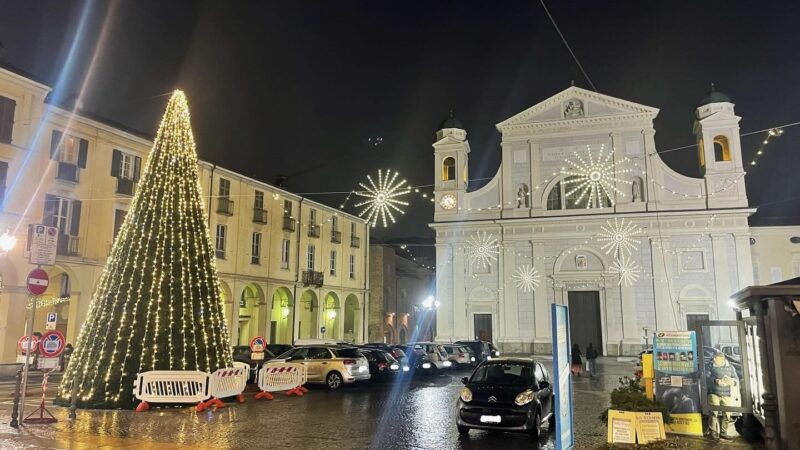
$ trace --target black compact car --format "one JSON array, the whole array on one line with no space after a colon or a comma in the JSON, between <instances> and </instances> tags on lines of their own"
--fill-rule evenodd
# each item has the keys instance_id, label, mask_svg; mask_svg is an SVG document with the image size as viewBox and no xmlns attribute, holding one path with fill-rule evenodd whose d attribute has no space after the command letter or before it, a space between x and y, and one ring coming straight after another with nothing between
<instances>
[{"instance_id":1,"label":"black compact car","mask_svg":"<svg viewBox=\"0 0 800 450\"><path fill-rule=\"evenodd\" d=\"M393 379L400 371L400 365L396 359L388 352L381 349L373 348L361 348L360 351L368 361L370 375L372 380L384 380Z\"/></svg>"},{"instance_id":2,"label":"black compact car","mask_svg":"<svg viewBox=\"0 0 800 450\"><path fill-rule=\"evenodd\" d=\"M264 362L275 359L275 355L268 350L265 349L264 354L264 358L260 360L253 360L251 357L251 350L249 346L234 346L232 349L232 355L234 361L246 363L250 366L250 371L249 382L257 382L257 373Z\"/></svg>"},{"instance_id":3,"label":"black compact car","mask_svg":"<svg viewBox=\"0 0 800 450\"><path fill-rule=\"evenodd\" d=\"M524 432L537 439L548 430L555 430L554 398L549 375L544 367L531 359L523 358L497 358L480 364L470 376L462 379L465 386L462 390L457 403L457 427L459 434L466 434L472 429Z\"/></svg>"},{"instance_id":4,"label":"black compact car","mask_svg":"<svg viewBox=\"0 0 800 450\"><path fill-rule=\"evenodd\" d=\"M406 356L404 351L399 347L384 343L367 343L359 346L362 348L373 349L379 349L387 352L391 354L398 362L400 366L402 371L409 371L408 366L406 362Z\"/></svg>"},{"instance_id":5,"label":"black compact car","mask_svg":"<svg viewBox=\"0 0 800 450\"><path fill-rule=\"evenodd\" d=\"M478 340L466 340L462 341L457 341L453 344L462 345L468 347L473 353L475 358L478 363L491 359L496 356L492 349L491 344L487 342Z\"/></svg>"},{"instance_id":6,"label":"black compact car","mask_svg":"<svg viewBox=\"0 0 800 450\"><path fill-rule=\"evenodd\" d=\"M401 350L405 353L406 359L404 362L409 368L412 371L416 374L432 374L434 371L434 365L424 350L420 348L416 348L412 345L408 346L399 345L395 347L402 349Z\"/></svg>"},{"instance_id":7,"label":"black compact car","mask_svg":"<svg viewBox=\"0 0 800 450\"><path fill-rule=\"evenodd\" d=\"M292 345L286 344L267 344L265 348L275 355L280 355L294 348Z\"/></svg>"}]
</instances>

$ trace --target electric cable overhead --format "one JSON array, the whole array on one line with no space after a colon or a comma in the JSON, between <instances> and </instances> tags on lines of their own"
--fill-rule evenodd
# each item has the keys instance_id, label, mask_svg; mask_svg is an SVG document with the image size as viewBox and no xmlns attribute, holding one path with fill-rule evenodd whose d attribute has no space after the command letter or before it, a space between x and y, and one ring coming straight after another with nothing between
<instances>
[{"instance_id":1,"label":"electric cable overhead","mask_svg":"<svg viewBox=\"0 0 800 450\"><path fill-rule=\"evenodd\" d=\"M561 39L567 49L580 70L592 88L595 92L599 92L595 85L590 78L575 54L568 43L565 37L561 31L546 5L543 0L540 0L540 2L550 20Z\"/></svg>"}]
</instances>

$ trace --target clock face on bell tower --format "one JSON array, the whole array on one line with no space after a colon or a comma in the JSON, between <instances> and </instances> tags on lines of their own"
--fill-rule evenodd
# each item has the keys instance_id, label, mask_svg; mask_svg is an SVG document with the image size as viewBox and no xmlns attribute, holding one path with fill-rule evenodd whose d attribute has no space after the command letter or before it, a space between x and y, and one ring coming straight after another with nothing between
<instances>
[{"instance_id":1,"label":"clock face on bell tower","mask_svg":"<svg viewBox=\"0 0 800 450\"><path fill-rule=\"evenodd\" d=\"M455 195L450 194L446 194L441 197L440 202L441 207L446 210L450 210L454 209L457 205L457 200Z\"/></svg>"}]
</instances>

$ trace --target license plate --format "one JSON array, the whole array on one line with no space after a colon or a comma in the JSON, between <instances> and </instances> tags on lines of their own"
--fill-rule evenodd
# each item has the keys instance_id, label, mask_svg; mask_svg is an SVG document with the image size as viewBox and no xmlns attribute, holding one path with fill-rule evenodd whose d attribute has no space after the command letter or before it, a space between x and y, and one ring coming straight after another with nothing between
<instances>
[{"instance_id":1,"label":"license plate","mask_svg":"<svg viewBox=\"0 0 800 450\"><path fill-rule=\"evenodd\" d=\"M479 420L483 423L500 423L501 421L501 416L497 415L482 415Z\"/></svg>"}]
</instances>

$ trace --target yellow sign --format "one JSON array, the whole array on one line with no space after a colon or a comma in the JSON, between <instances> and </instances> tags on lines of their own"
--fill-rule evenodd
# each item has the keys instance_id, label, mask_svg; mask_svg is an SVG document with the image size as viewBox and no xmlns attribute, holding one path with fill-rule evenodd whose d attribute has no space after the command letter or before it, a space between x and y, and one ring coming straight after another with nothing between
<instances>
[{"instance_id":1,"label":"yellow sign","mask_svg":"<svg viewBox=\"0 0 800 450\"><path fill-rule=\"evenodd\" d=\"M654 379L654 362L652 353L646 353L642 355L642 378Z\"/></svg>"},{"instance_id":2,"label":"yellow sign","mask_svg":"<svg viewBox=\"0 0 800 450\"><path fill-rule=\"evenodd\" d=\"M627 443L636 444L636 417L637 413L633 412L613 410L608 410L608 432L607 441L610 443Z\"/></svg>"},{"instance_id":3,"label":"yellow sign","mask_svg":"<svg viewBox=\"0 0 800 450\"><path fill-rule=\"evenodd\" d=\"M667 432L676 434L702 436L703 435L702 416L700 413L687 413L683 414L671 413L671 423L666 424Z\"/></svg>"},{"instance_id":4,"label":"yellow sign","mask_svg":"<svg viewBox=\"0 0 800 450\"><path fill-rule=\"evenodd\" d=\"M633 412L613 410L608 410L608 429L607 441L610 443L627 443L634 444L636 443L643 444L666 439L665 428L661 412Z\"/></svg>"},{"instance_id":5,"label":"yellow sign","mask_svg":"<svg viewBox=\"0 0 800 450\"><path fill-rule=\"evenodd\" d=\"M639 412L637 415L637 424L636 429L638 441L639 444L646 444L655 441L666 439L664 422L661 412Z\"/></svg>"}]
</instances>

